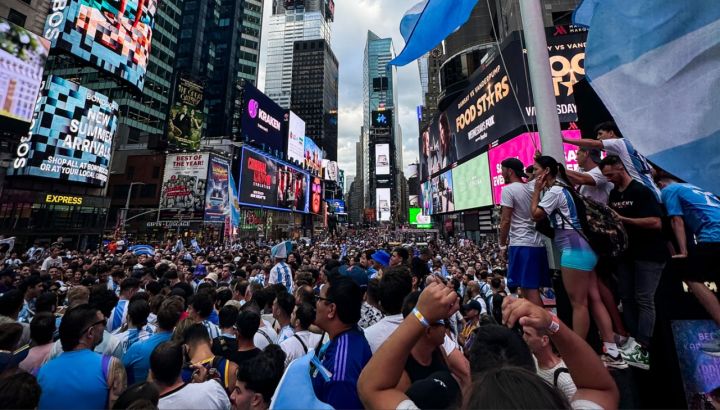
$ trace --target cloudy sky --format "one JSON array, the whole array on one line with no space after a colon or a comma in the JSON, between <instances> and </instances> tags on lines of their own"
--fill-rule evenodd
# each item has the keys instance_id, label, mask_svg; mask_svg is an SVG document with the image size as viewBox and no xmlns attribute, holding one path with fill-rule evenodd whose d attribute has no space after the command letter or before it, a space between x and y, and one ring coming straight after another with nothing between
<instances>
[{"instance_id":1,"label":"cloudy sky","mask_svg":"<svg viewBox=\"0 0 720 410\"><path fill-rule=\"evenodd\" d=\"M399 54L404 44L399 32L399 23L404 13L419 0L335 0L335 20L332 24L332 47L339 61L340 73L339 96L339 126L338 157L340 168L345 170L346 177L355 175L355 143L359 140L360 128L362 124L363 56L368 30L371 30L381 37L392 37L396 52ZM417 138L418 134L416 107L421 104L421 89L417 62L398 69L398 83L396 87L400 107L395 114L399 115L403 134L403 160L405 165L414 162L418 156ZM264 72L267 35L264 30L261 56L259 86L264 88ZM272 0L265 0L265 22L270 18Z\"/></svg>"}]
</instances>

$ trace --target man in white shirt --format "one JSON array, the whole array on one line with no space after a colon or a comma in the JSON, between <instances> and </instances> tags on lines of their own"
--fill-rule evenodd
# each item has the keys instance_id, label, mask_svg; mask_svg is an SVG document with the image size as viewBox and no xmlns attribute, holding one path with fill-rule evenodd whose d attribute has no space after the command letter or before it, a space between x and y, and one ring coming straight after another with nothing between
<instances>
[{"instance_id":1,"label":"man in white shirt","mask_svg":"<svg viewBox=\"0 0 720 410\"><path fill-rule=\"evenodd\" d=\"M385 272L379 284L379 302L381 310L385 316L380 321L365 329L365 336L370 346L372 352L374 353L398 326L403 319L402 312L402 304L404 299L412 290L412 280L407 268L398 267L400 268L392 268Z\"/></svg>"},{"instance_id":2,"label":"man in white shirt","mask_svg":"<svg viewBox=\"0 0 720 410\"><path fill-rule=\"evenodd\" d=\"M610 191L615 187L602 173L598 165L601 160L600 151L596 149L582 148L578 149L577 160L579 167L583 170L581 172L566 170L567 175L570 180L569 182L574 185L581 185L579 192L583 195L601 204L607 205Z\"/></svg>"},{"instance_id":3,"label":"man in white shirt","mask_svg":"<svg viewBox=\"0 0 720 410\"><path fill-rule=\"evenodd\" d=\"M282 342L293 336L294 332L294 328L291 324L291 316L295 307L295 298L290 293L284 292L277 295L273 302L272 311L273 318L276 320L279 326L278 343Z\"/></svg>"},{"instance_id":4,"label":"man in white shirt","mask_svg":"<svg viewBox=\"0 0 720 410\"><path fill-rule=\"evenodd\" d=\"M539 306L543 306L539 288L551 286L547 255L542 238L535 228L530 209L534 185L524 183L522 178L527 178L522 162L516 158L508 158L501 162L503 178L507 185L503 189L501 199L502 209L500 231L500 250L507 253L508 267L508 278L511 284L520 287L523 297Z\"/></svg>"},{"instance_id":5,"label":"man in white shirt","mask_svg":"<svg viewBox=\"0 0 720 410\"><path fill-rule=\"evenodd\" d=\"M52 248L51 255L46 258L43 262L41 266L41 273L47 273L50 267L62 267L62 259L60 256L60 248Z\"/></svg>"},{"instance_id":6,"label":"man in white shirt","mask_svg":"<svg viewBox=\"0 0 720 410\"><path fill-rule=\"evenodd\" d=\"M303 303L296 308L291 321L293 323L295 332L293 336L288 338L280 343L280 346L286 355L285 365L286 367L294 360L305 355L309 349L317 349L321 339L322 335L313 333L308 330L312 324L315 318L315 310L313 306L307 303Z\"/></svg>"},{"instance_id":7,"label":"man in white shirt","mask_svg":"<svg viewBox=\"0 0 720 410\"><path fill-rule=\"evenodd\" d=\"M563 360L553 352L553 348L547 335L539 333L537 329L529 326L523 327L523 338L532 352L537 365L537 374L547 382L555 387L563 393L569 402L572 401L577 389Z\"/></svg>"}]
</instances>

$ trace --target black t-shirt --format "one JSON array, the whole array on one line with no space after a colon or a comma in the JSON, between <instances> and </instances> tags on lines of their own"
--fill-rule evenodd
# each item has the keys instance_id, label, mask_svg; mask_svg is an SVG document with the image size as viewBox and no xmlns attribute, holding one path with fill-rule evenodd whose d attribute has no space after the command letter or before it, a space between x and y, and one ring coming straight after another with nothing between
<instances>
[{"instance_id":1,"label":"black t-shirt","mask_svg":"<svg viewBox=\"0 0 720 410\"><path fill-rule=\"evenodd\" d=\"M412 383L416 382L416 381L425 379L429 377L434 373L440 371L448 371L448 367L442 357L442 353L437 350L432 354L432 362L427 366L425 366L416 361L412 355L409 355L405 365L405 370Z\"/></svg>"},{"instance_id":2,"label":"black t-shirt","mask_svg":"<svg viewBox=\"0 0 720 410\"><path fill-rule=\"evenodd\" d=\"M634 179L622 193L616 188L610 192L608 205L622 216L629 218L640 218L655 217L662 218L663 214L661 207L652 191ZM626 224L625 226L629 239L629 247L625 256L636 260L657 261L664 261L668 259L667 239L661 230L649 230Z\"/></svg>"},{"instance_id":3,"label":"black t-shirt","mask_svg":"<svg viewBox=\"0 0 720 410\"><path fill-rule=\"evenodd\" d=\"M234 338L225 336L221 336L213 339L212 351L214 355L228 358L233 353L237 351L237 340Z\"/></svg>"},{"instance_id":4,"label":"black t-shirt","mask_svg":"<svg viewBox=\"0 0 720 410\"><path fill-rule=\"evenodd\" d=\"M235 351L228 355L228 359L233 362L239 365L239 364L243 362L251 359L259 355L262 351L258 348L246 351Z\"/></svg>"}]
</instances>

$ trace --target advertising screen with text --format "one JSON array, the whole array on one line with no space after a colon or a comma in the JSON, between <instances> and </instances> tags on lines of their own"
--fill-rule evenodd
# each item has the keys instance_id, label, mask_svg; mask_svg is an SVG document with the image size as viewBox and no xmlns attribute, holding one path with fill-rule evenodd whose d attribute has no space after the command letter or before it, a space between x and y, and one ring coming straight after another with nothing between
<instances>
[{"instance_id":1,"label":"advertising screen with text","mask_svg":"<svg viewBox=\"0 0 720 410\"><path fill-rule=\"evenodd\" d=\"M240 175L239 180L239 204L288 211L308 213L308 195L309 177L307 173L255 151L247 149L243 149Z\"/></svg>"},{"instance_id":2,"label":"advertising screen with text","mask_svg":"<svg viewBox=\"0 0 720 410\"><path fill-rule=\"evenodd\" d=\"M409 215L408 220L411 227L419 229L432 229L432 224L431 217L428 215L423 215L421 208L417 208L409 208Z\"/></svg>"}]
</instances>

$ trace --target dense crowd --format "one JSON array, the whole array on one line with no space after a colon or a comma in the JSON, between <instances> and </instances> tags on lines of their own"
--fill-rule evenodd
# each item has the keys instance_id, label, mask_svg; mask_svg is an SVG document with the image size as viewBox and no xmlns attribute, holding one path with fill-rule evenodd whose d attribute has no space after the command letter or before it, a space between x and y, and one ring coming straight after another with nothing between
<instances>
[{"instance_id":1,"label":"dense crowd","mask_svg":"<svg viewBox=\"0 0 720 410\"><path fill-rule=\"evenodd\" d=\"M635 366L648 369L654 322L654 293L666 263L684 263L683 278L719 325L718 299L705 297L703 281L717 278L717 272L697 268L715 262L720 239L720 204L714 196L662 173L650 180L642 158L611 124L599 127L599 140L580 140L579 172L565 171L553 158L538 155L530 168L513 158L503 161L502 216L499 239L476 243L468 239L429 240L379 228L351 230L335 236L268 244L251 240L226 246L179 241L130 247L121 240L94 252L67 249L62 238L46 247L38 243L21 253L5 252L0 279L0 408L264 409L319 408L616 408L620 394L610 371ZM551 297L550 266L557 267L572 308L572 323L564 324L544 303ZM596 222L616 221L603 232L618 254L605 259L596 225L587 225L589 212L600 212ZM592 316L604 344L600 355L586 342ZM720 389L710 395L719 400ZM609 154L602 160L598 149Z\"/></svg>"}]
</instances>

